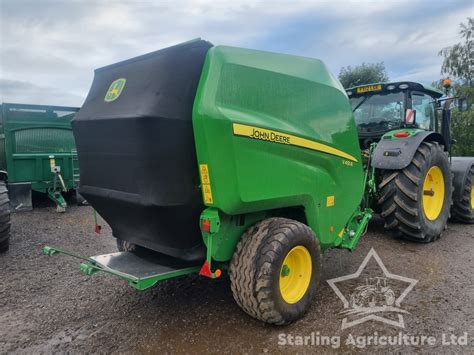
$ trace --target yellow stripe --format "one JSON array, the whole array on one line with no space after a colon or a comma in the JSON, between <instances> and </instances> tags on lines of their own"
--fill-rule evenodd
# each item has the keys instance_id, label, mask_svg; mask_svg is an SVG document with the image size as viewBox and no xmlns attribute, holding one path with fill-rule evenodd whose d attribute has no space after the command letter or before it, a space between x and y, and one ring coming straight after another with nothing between
<instances>
[{"instance_id":1,"label":"yellow stripe","mask_svg":"<svg viewBox=\"0 0 474 355\"><path fill-rule=\"evenodd\" d=\"M276 131L241 124L233 123L233 131L234 135L269 141L281 144L286 144L310 149L341 157L355 162L359 162L356 158L342 151L327 145L303 138Z\"/></svg>"}]
</instances>

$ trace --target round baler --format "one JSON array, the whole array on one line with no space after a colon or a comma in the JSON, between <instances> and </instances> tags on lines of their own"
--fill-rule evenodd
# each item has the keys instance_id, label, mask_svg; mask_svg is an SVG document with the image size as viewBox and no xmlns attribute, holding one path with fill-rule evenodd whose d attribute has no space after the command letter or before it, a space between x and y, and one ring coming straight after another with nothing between
<instances>
[{"instance_id":1,"label":"round baler","mask_svg":"<svg viewBox=\"0 0 474 355\"><path fill-rule=\"evenodd\" d=\"M364 195L365 179L356 128L346 93L338 81L320 60L239 48L212 45L206 41L195 40L96 70L94 81L87 99L73 122L73 127L80 164L81 183L80 192L109 224L121 252L87 258L80 268L88 275L101 271L116 274L138 289L148 288L160 280L194 272L212 278L220 277L222 270L228 270L234 297L243 310L255 318L274 324L286 324L302 316L307 310L316 291L321 272L321 254L330 247L353 249L371 217L371 210L359 208ZM46 247L45 252L50 255L63 251Z\"/></svg>"}]
</instances>

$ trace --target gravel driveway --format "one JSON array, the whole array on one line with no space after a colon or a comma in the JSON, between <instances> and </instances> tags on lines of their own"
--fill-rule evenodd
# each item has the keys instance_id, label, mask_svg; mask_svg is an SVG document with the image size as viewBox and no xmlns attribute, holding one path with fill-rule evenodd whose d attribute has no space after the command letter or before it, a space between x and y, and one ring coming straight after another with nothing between
<instances>
[{"instance_id":1,"label":"gravel driveway","mask_svg":"<svg viewBox=\"0 0 474 355\"><path fill-rule=\"evenodd\" d=\"M117 278L100 273L88 278L79 272L79 260L63 256L48 257L40 253L44 244L59 247L87 256L116 251L110 229L106 225L100 237L93 233L91 207L70 207L65 214L55 213L53 207L46 204L32 211L13 215L11 250L0 257L0 353L15 351L24 352L137 352L141 353L172 352L189 353L212 352L280 352L284 353L326 351L372 351L473 352L474 320L474 226L451 224L440 240L427 246L399 240L384 232L381 221L377 219L371 223L369 231L354 252L330 249L323 257L323 276L318 295L306 317L290 326L278 327L262 324L243 313L233 301L227 276L211 280L192 275L165 281L146 291L136 291ZM391 274L419 280L401 303L403 327L372 320L341 330L344 313L343 303L326 280L355 273L372 247ZM435 337L436 345L397 344L390 347L379 344L363 346L369 336L424 336ZM381 270L373 257L365 270ZM355 338L361 341L357 347L351 343ZM369 281L362 277L358 285ZM292 345L300 341L307 342L302 345ZM392 320L400 319L390 315Z\"/></svg>"}]
</instances>

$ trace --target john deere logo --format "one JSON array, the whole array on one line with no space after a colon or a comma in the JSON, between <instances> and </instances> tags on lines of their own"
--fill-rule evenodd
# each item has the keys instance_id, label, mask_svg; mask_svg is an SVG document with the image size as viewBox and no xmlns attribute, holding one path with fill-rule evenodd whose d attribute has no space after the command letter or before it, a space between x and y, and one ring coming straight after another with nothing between
<instances>
[{"instance_id":1,"label":"john deere logo","mask_svg":"<svg viewBox=\"0 0 474 355\"><path fill-rule=\"evenodd\" d=\"M124 87L126 82L126 78L120 78L111 83L111 84L108 90L104 99L104 101L109 102L111 102L117 99L120 95Z\"/></svg>"}]
</instances>

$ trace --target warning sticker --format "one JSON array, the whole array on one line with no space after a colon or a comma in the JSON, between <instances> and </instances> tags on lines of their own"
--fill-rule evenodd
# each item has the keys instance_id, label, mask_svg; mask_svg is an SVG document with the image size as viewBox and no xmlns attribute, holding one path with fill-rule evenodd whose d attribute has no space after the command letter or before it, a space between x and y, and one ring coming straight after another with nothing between
<instances>
[{"instance_id":1,"label":"warning sticker","mask_svg":"<svg viewBox=\"0 0 474 355\"><path fill-rule=\"evenodd\" d=\"M327 207L331 207L334 206L335 202L335 197L333 196L327 196L327 201L326 205Z\"/></svg>"},{"instance_id":2,"label":"warning sticker","mask_svg":"<svg viewBox=\"0 0 474 355\"><path fill-rule=\"evenodd\" d=\"M203 199L205 204L211 204L213 203L213 199L211 186L209 172L208 165L206 164L200 164L200 174L202 186L203 195Z\"/></svg>"}]
</instances>

